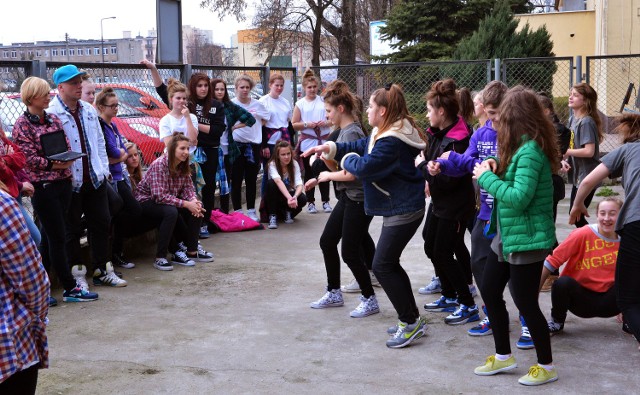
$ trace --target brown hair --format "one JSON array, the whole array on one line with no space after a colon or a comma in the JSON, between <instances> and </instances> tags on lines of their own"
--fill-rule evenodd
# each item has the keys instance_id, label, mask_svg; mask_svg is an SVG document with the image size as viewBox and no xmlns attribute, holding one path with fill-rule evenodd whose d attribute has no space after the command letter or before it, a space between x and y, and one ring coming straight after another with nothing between
<instances>
[{"instance_id":1,"label":"brown hair","mask_svg":"<svg viewBox=\"0 0 640 395\"><path fill-rule=\"evenodd\" d=\"M456 92L456 86L453 79L446 79L444 80L434 82L426 96L426 100L432 107L444 109L446 115L445 116L447 120L455 121L459 110L459 104Z\"/></svg>"},{"instance_id":2,"label":"brown hair","mask_svg":"<svg viewBox=\"0 0 640 395\"><path fill-rule=\"evenodd\" d=\"M179 93L184 92L188 98L188 95L189 97L188 91L186 86L176 79L174 78L169 78L167 82L167 87L169 102L169 107L172 108L171 100L176 93Z\"/></svg>"},{"instance_id":3,"label":"brown hair","mask_svg":"<svg viewBox=\"0 0 640 395\"><path fill-rule=\"evenodd\" d=\"M508 89L507 85L500 81L495 80L488 83L485 87L482 92L482 104L485 106L489 105L497 109L500 105Z\"/></svg>"},{"instance_id":4,"label":"brown hair","mask_svg":"<svg viewBox=\"0 0 640 395\"><path fill-rule=\"evenodd\" d=\"M557 173L559 166L559 152L555 128L549 118L545 116L537 96L534 92L519 85L508 90L500 106L500 119L494 126L498 132L498 158L500 158L497 174L500 175L504 174L514 155L523 143L523 135L536 142L548 158L552 173Z\"/></svg>"},{"instance_id":5,"label":"brown hair","mask_svg":"<svg viewBox=\"0 0 640 395\"><path fill-rule=\"evenodd\" d=\"M578 83L571 88L584 97L585 104L584 105L586 114L592 118L596 124L598 135L598 141L602 142L604 138L602 124L597 108L597 100L598 98L597 93L589 84L585 83Z\"/></svg>"},{"instance_id":6,"label":"brown hair","mask_svg":"<svg viewBox=\"0 0 640 395\"><path fill-rule=\"evenodd\" d=\"M279 80L281 80L284 84L284 77L282 74L278 73L274 73L270 75L269 81L269 85L271 85L274 81Z\"/></svg>"},{"instance_id":7,"label":"brown hair","mask_svg":"<svg viewBox=\"0 0 640 395\"><path fill-rule=\"evenodd\" d=\"M404 119L407 119L413 127L417 129L415 122L408 109L402 88L396 84L390 84L383 88L378 89L372 93L371 97L373 101L377 106L386 108L386 111L382 123L378 127L378 131L374 139L379 135L388 130L395 123Z\"/></svg>"},{"instance_id":8,"label":"brown hair","mask_svg":"<svg viewBox=\"0 0 640 395\"><path fill-rule=\"evenodd\" d=\"M132 190L136 190L135 189L142 178L142 167L139 162L138 166L131 171L127 165L127 170L129 174L130 179L132 188ZM140 157L140 151L138 147L134 142L128 142L124 144L127 152L132 148L136 150Z\"/></svg>"},{"instance_id":9,"label":"brown hair","mask_svg":"<svg viewBox=\"0 0 640 395\"><path fill-rule=\"evenodd\" d=\"M212 97L215 97L215 88L218 83L222 83L224 85L225 91L224 97L222 98L222 102L227 103L225 102L230 102L230 99L228 93L227 86L226 82L223 79L217 78L213 79L212 78L210 85L210 89Z\"/></svg>"},{"instance_id":10,"label":"brown hair","mask_svg":"<svg viewBox=\"0 0 640 395\"><path fill-rule=\"evenodd\" d=\"M324 102L334 107L341 105L343 106L346 112L350 113L353 118L361 125L363 124L362 118L363 108L364 106L362 100L352 93L348 85L343 81L338 79L331 82L325 89L323 98ZM368 133L363 129L362 129L365 134Z\"/></svg>"},{"instance_id":11,"label":"brown hair","mask_svg":"<svg viewBox=\"0 0 640 395\"><path fill-rule=\"evenodd\" d=\"M113 97L117 98L117 96L113 88L111 87L104 87L96 96L95 100L95 104L99 111L101 111L101 107L107 106L107 102L109 98L113 98Z\"/></svg>"},{"instance_id":12,"label":"brown hair","mask_svg":"<svg viewBox=\"0 0 640 395\"><path fill-rule=\"evenodd\" d=\"M539 102L543 108L543 109L547 109L551 112L551 116L555 115L555 111L553 102L551 98L546 92L541 91L537 93Z\"/></svg>"},{"instance_id":13,"label":"brown hair","mask_svg":"<svg viewBox=\"0 0 640 395\"><path fill-rule=\"evenodd\" d=\"M203 73L199 72L192 74L188 84L189 92L189 96L193 99L188 102L188 106L190 113L195 114L196 112L196 101L201 100L205 103L203 103L202 115L206 117L211 109L212 90L210 84L210 80L208 76ZM208 88L207 94L204 99L199 99L197 95L197 91L196 89L199 82L203 80L207 82Z\"/></svg>"},{"instance_id":14,"label":"brown hair","mask_svg":"<svg viewBox=\"0 0 640 395\"><path fill-rule=\"evenodd\" d=\"M171 176L183 176L191 174L189 163L189 159L183 162L178 161L176 158L175 152L179 142L190 142L189 138L183 134L179 132L174 132L171 137L168 143L167 148L168 162Z\"/></svg>"},{"instance_id":15,"label":"brown hair","mask_svg":"<svg viewBox=\"0 0 640 395\"><path fill-rule=\"evenodd\" d=\"M320 81L311 69L307 69L304 73L302 77L302 87L306 87L307 84L311 82L315 82L319 89L320 83Z\"/></svg>"},{"instance_id":16,"label":"brown hair","mask_svg":"<svg viewBox=\"0 0 640 395\"><path fill-rule=\"evenodd\" d=\"M599 207L601 203L608 202L612 202L619 206L618 207L619 209L623 206L623 202L621 199L614 197L608 196L610 197L606 197L597 203L596 207L596 211L599 210Z\"/></svg>"},{"instance_id":17,"label":"brown hair","mask_svg":"<svg viewBox=\"0 0 640 395\"><path fill-rule=\"evenodd\" d=\"M249 83L250 87L250 89L253 89L255 87L255 83L254 81L249 75L245 74L242 74L237 77L236 78L234 84L236 88L241 81L245 81Z\"/></svg>"},{"instance_id":18,"label":"brown hair","mask_svg":"<svg viewBox=\"0 0 640 395\"><path fill-rule=\"evenodd\" d=\"M462 117L467 124L471 125L474 121L474 104L471 92L468 88L464 87L457 90L458 101L459 103L459 108L458 115Z\"/></svg>"},{"instance_id":19,"label":"brown hair","mask_svg":"<svg viewBox=\"0 0 640 395\"><path fill-rule=\"evenodd\" d=\"M279 159L279 153L280 149L289 149L291 152L291 159L290 163L286 166L286 170L291 184L295 182L295 178L294 161L296 160L295 153L293 148L289 142L284 140L279 140L276 144L273 150L273 153L269 161L274 163L277 171L281 178L285 177L284 176L285 168L283 168L282 164Z\"/></svg>"},{"instance_id":20,"label":"brown hair","mask_svg":"<svg viewBox=\"0 0 640 395\"><path fill-rule=\"evenodd\" d=\"M625 113L618 118L618 121L621 123L613 130L622 136L623 143L627 143L634 142L640 140L640 114Z\"/></svg>"}]
</instances>

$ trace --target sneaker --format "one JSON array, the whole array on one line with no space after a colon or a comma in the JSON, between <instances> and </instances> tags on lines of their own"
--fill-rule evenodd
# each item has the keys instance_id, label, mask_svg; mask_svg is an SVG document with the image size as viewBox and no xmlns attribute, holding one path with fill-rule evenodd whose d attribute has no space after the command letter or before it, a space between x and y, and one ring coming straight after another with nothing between
<instances>
[{"instance_id":1,"label":"sneaker","mask_svg":"<svg viewBox=\"0 0 640 395\"><path fill-rule=\"evenodd\" d=\"M208 226L207 225L203 225L200 229L199 236L200 239L206 239L210 237L210 234L208 230Z\"/></svg>"},{"instance_id":2,"label":"sneaker","mask_svg":"<svg viewBox=\"0 0 640 395\"><path fill-rule=\"evenodd\" d=\"M332 212L332 208L329 202L327 201L328 202L323 202L323 211L326 213L330 213Z\"/></svg>"},{"instance_id":3,"label":"sneaker","mask_svg":"<svg viewBox=\"0 0 640 395\"><path fill-rule=\"evenodd\" d=\"M292 215L290 211L286 211L285 214L285 218L284 223L286 224L290 224L294 223L294 218L293 220Z\"/></svg>"},{"instance_id":4,"label":"sneaker","mask_svg":"<svg viewBox=\"0 0 640 395\"><path fill-rule=\"evenodd\" d=\"M471 336L487 336L492 334L492 331L489 319L488 317L485 317L478 325L473 327L468 330L468 334Z\"/></svg>"},{"instance_id":5,"label":"sneaker","mask_svg":"<svg viewBox=\"0 0 640 395\"><path fill-rule=\"evenodd\" d=\"M190 259L189 258L185 252L181 251L176 251L172 256L171 263L175 263L184 266L195 266L195 261L194 261Z\"/></svg>"},{"instance_id":6,"label":"sneaker","mask_svg":"<svg viewBox=\"0 0 640 395\"><path fill-rule=\"evenodd\" d=\"M48 305L49 307L53 307L58 305L58 301L54 297L50 296L48 298Z\"/></svg>"},{"instance_id":7,"label":"sneaker","mask_svg":"<svg viewBox=\"0 0 640 395\"><path fill-rule=\"evenodd\" d=\"M441 285L439 278L434 276L429 284L428 284L424 287L419 288L418 293L421 294L425 295L438 293L442 292Z\"/></svg>"},{"instance_id":8,"label":"sneaker","mask_svg":"<svg viewBox=\"0 0 640 395\"><path fill-rule=\"evenodd\" d=\"M213 254L205 250L199 245L198 244L198 249L195 255L187 254L189 253L186 254L188 259L195 262L213 262L214 258ZM192 266L194 265L189 265Z\"/></svg>"},{"instance_id":9,"label":"sneaker","mask_svg":"<svg viewBox=\"0 0 640 395\"><path fill-rule=\"evenodd\" d=\"M351 317L356 318L360 318L368 316L374 314L379 313L379 306L375 295L371 295L368 299L363 296L361 294L359 298L360 299L360 303L350 314Z\"/></svg>"},{"instance_id":10,"label":"sneaker","mask_svg":"<svg viewBox=\"0 0 640 395\"><path fill-rule=\"evenodd\" d=\"M433 302L424 305L425 310L437 310L441 312L454 312L458 308L459 304L457 299L449 299L442 295L440 298Z\"/></svg>"},{"instance_id":11,"label":"sneaker","mask_svg":"<svg viewBox=\"0 0 640 395\"><path fill-rule=\"evenodd\" d=\"M422 337L426 332L426 321L421 317L419 317L414 324L409 324L402 322L398 323L396 331L391 338L386 341L387 348L402 348L407 346L413 341Z\"/></svg>"},{"instance_id":12,"label":"sneaker","mask_svg":"<svg viewBox=\"0 0 640 395\"><path fill-rule=\"evenodd\" d=\"M348 284L340 287L341 291L341 292L350 293L362 292L359 285L355 278Z\"/></svg>"},{"instance_id":13,"label":"sneaker","mask_svg":"<svg viewBox=\"0 0 640 395\"><path fill-rule=\"evenodd\" d=\"M560 276L556 275L549 275L543 284L543 285L540 290L540 292L550 292L552 287L554 283L558 278Z\"/></svg>"},{"instance_id":14,"label":"sneaker","mask_svg":"<svg viewBox=\"0 0 640 395\"><path fill-rule=\"evenodd\" d=\"M517 364L515 359L513 355L508 358L507 360L503 361L496 359L495 355L490 355L486 360L484 365L475 368L473 372L477 375L484 376L494 375L503 372L511 370L517 368Z\"/></svg>"},{"instance_id":15,"label":"sneaker","mask_svg":"<svg viewBox=\"0 0 640 395\"><path fill-rule=\"evenodd\" d=\"M548 322L549 333L551 337L552 336L559 333L563 330L564 326L564 323L558 323L553 320L553 319L549 321Z\"/></svg>"},{"instance_id":16,"label":"sneaker","mask_svg":"<svg viewBox=\"0 0 640 395\"><path fill-rule=\"evenodd\" d=\"M82 289L86 291L90 290L86 280L86 276L87 270L85 265L74 265L71 269L72 274L75 280L77 285Z\"/></svg>"},{"instance_id":17,"label":"sneaker","mask_svg":"<svg viewBox=\"0 0 640 395\"><path fill-rule=\"evenodd\" d=\"M154 262L154 268L155 266L158 270L167 271L171 271L173 270L173 266L164 258L156 258Z\"/></svg>"},{"instance_id":18,"label":"sneaker","mask_svg":"<svg viewBox=\"0 0 640 395\"><path fill-rule=\"evenodd\" d=\"M127 269L131 269L135 267L135 264L126 260L122 254L113 254L112 257L112 261L116 266Z\"/></svg>"},{"instance_id":19,"label":"sneaker","mask_svg":"<svg viewBox=\"0 0 640 395\"><path fill-rule=\"evenodd\" d=\"M371 282L372 286L378 287L382 287L381 286L377 278L371 269L370 271L369 269L370 279L371 277Z\"/></svg>"},{"instance_id":20,"label":"sneaker","mask_svg":"<svg viewBox=\"0 0 640 395\"><path fill-rule=\"evenodd\" d=\"M331 307L336 307L343 306L344 302L340 289L334 289L326 292L324 296L317 301L310 303L310 307L315 309L319 309Z\"/></svg>"},{"instance_id":21,"label":"sneaker","mask_svg":"<svg viewBox=\"0 0 640 395\"><path fill-rule=\"evenodd\" d=\"M314 203L313 202L309 202L307 208L307 212L311 214L316 214L318 212L316 208Z\"/></svg>"},{"instance_id":22,"label":"sneaker","mask_svg":"<svg viewBox=\"0 0 640 395\"><path fill-rule=\"evenodd\" d=\"M178 246L179 251L182 251L186 253L188 249L187 248L186 244L184 242L180 242L179 241Z\"/></svg>"},{"instance_id":23,"label":"sneaker","mask_svg":"<svg viewBox=\"0 0 640 395\"><path fill-rule=\"evenodd\" d=\"M271 229L277 229L278 227L277 223L277 219L276 215L270 215L269 218L269 223L268 228Z\"/></svg>"},{"instance_id":24,"label":"sneaker","mask_svg":"<svg viewBox=\"0 0 640 395\"><path fill-rule=\"evenodd\" d=\"M248 209L246 215L247 216L251 219L257 222L259 222L259 217L257 216L255 208L251 209Z\"/></svg>"},{"instance_id":25,"label":"sneaker","mask_svg":"<svg viewBox=\"0 0 640 395\"><path fill-rule=\"evenodd\" d=\"M478 296L477 295L477 289L475 285L473 284L469 284L468 287L472 297Z\"/></svg>"},{"instance_id":26,"label":"sneaker","mask_svg":"<svg viewBox=\"0 0 640 395\"><path fill-rule=\"evenodd\" d=\"M544 368L536 364L529 369L527 375L521 377L518 381L521 384L529 386L533 386L540 385L556 381L558 380L558 377L556 369L547 370Z\"/></svg>"},{"instance_id":27,"label":"sneaker","mask_svg":"<svg viewBox=\"0 0 640 395\"><path fill-rule=\"evenodd\" d=\"M527 326L522 316L520 316L521 325L522 325L521 331L521 335L516 343L516 347L523 350L530 349L534 348L534 344Z\"/></svg>"},{"instance_id":28,"label":"sneaker","mask_svg":"<svg viewBox=\"0 0 640 395\"><path fill-rule=\"evenodd\" d=\"M93 301L98 299L98 294L81 288L78 286L70 290L65 290L63 293L63 302L88 302Z\"/></svg>"},{"instance_id":29,"label":"sneaker","mask_svg":"<svg viewBox=\"0 0 640 395\"><path fill-rule=\"evenodd\" d=\"M95 269L93 276L93 285L102 285L116 287L123 287L127 286L127 281L120 278L114 272L113 266L111 262L107 262L105 268L107 270L98 269L100 268Z\"/></svg>"},{"instance_id":30,"label":"sneaker","mask_svg":"<svg viewBox=\"0 0 640 395\"><path fill-rule=\"evenodd\" d=\"M479 313L478 309L476 305L470 306L465 306L464 304L460 304L458 308L451 314L444 319L444 323L452 325L457 325L464 324L470 322L479 321Z\"/></svg>"}]
</instances>

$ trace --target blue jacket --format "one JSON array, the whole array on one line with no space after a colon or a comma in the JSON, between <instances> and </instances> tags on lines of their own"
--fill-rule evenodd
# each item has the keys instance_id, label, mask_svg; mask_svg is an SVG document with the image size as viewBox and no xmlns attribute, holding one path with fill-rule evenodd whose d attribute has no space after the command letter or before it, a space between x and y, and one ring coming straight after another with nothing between
<instances>
[{"instance_id":1,"label":"blue jacket","mask_svg":"<svg viewBox=\"0 0 640 395\"><path fill-rule=\"evenodd\" d=\"M452 151L449 156L448 160L444 159L439 159L441 173L449 176L458 177L467 174L472 174L476 164L480 163L490 157L497 155L497 132L492 127L491 121L487 121L485 125L480 128L471 136L468 148L462 155ZM483 188L480 188L480 199L481 205L478 215L478 219L486 221L490 219L493 202L493 197L486 192Z\"/></svg>"},{"instance_id":2,"label":"blue jacket","mask_svg":"<svg viewBox=\"0 0 640 395\"><path fill-rule=\"evenodd\" d=\"M341 167L358 178L363 182L364 192L365 211L368 215L389 216L412 213L424 209L425 205L424 188L424 180L414 163L414 158L426 145L419 133L407 120L395 122L390 129L382 133L378 133L377 127L369 137L346 143L339 143L327 142L331 149L330 153L324 156L329 159L341 159Z\"/></svg>"}]
</instances>

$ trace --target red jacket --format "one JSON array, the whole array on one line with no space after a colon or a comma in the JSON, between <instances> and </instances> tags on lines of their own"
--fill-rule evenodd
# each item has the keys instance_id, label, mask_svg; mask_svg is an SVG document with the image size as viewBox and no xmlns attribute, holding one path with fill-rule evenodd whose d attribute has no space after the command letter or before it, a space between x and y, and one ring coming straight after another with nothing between
<instances>
[{"instance_id":1,"label":"red jacket","mask_svg":"<svg viewBox=\"0 0 640 395\"><path fill-rule=\"evenodd\" d=\"M8 187L9 193L12 197L17 198L20 191L20 185L17 180L16 175L17 172L23 169L26 163L26 157L18 147L4 136L0 136L0 180ZM10 147L14 153L8 154Z\"/></svg>"}]
</instances>

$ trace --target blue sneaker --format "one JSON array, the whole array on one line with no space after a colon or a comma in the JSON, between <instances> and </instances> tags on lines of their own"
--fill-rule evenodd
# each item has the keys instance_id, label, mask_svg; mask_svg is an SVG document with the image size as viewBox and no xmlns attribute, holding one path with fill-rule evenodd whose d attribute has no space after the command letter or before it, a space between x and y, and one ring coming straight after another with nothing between
<instances>
[{"instance_id":1,"label":"blue sneaker","mask_svg":"<svg viewBox=\"0 0 640 395\"><path fill-rule=\"evenodd\" d=\"M468 335L473 336L485 336L492 335L492 331L489 319L488 317L485 317L478 325L473 327L468 330Z\"/></svg>"},{"instance_id":2,"label":"blue sneaker","mask_svg":"<svg viewBox=\"0 0 640 395\"><path fill-rule=\"evenodd\" d=\"M457 299L449 299L442 295L440 298L433 302L424 305L425 310L436 310L442 312L454 312L458 308L459 304Z\"/></svg>"},{"instance_id":3,"label":"blue sneaker","mask_svg":"<svg viewBox=\"0 0 640 395\"><path fill-rule=\"evenodd\" d=\"M98 299L98 294L81 288L78 286L70 290L65 290L63 293L63 302L87 302L94 301Z\"/></svg>"},{"instance_id":4,"label":"blue sneaker","mask_svg":"<svg viewBox=\"0 0 640 395\"><path fill-rule=\"evenodd\" d=\"M476 305L471 306L467 306L463 304L459 304L461 305L451 314L444 319L445 324L455 325L466 324L464 323L479 321L479 311Z\"/></svg>"},{"instance_id":5,"label":"blue sneaker","mask_svg":"<svg viewBox=\"0 0 640 395\"><path fill-rule=\"evenodd\" d=\"M516 344L517 348L525 350L534 348L534 344L524 318L520 315L521 327L521 335Z\"/></svg>"},{"instance_id":6,"label":"blue sneaker","mask_svg":"<svg viewBox=\"0 0 640 395\"><path fill-rule=\"evenodd\" d=\"M199 236L200 239L206 239L210 237L210 234L208 230L208 226L207 225L203 225L200 229Z\"/></svg>"},{"instance_id":7,"label":"blue sneaker","mask_svg":"<svg viewBox=\"0 0 640 395\"><path fill-rule=\"evenodd\" d=\"M48 305L49 307L53 307L58 305L58 302L54 297L50 296L48 298Z\"/></svg>"}]
</instances>

